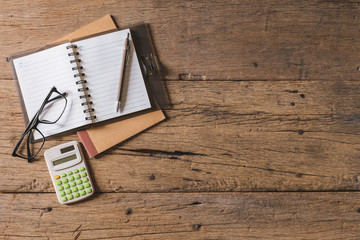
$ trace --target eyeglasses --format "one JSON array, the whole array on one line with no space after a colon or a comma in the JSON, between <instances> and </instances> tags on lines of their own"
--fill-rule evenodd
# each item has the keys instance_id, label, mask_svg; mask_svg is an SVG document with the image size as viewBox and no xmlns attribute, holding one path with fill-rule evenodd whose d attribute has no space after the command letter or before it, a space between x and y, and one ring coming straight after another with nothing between
<instances>
[{"instance_id":1,"label":"eyeglasses","mask_svg":"<svg viewBox=\"0 0 360 240\"><path fill-rule=\"evenodd\" d=\"M52 88L44 100L40 108L32 119L27 126L24 132L20 138L13 151L12 156L27 159L29 163L35 158L40 151L44 145L45 141L45 137L38 128L38 124L54 124L60 119L64 112L67 105L66 93L60 93L55 87ZM41 144L31 144L35 138L39 138Z\"/></svg>"}]
</instances>

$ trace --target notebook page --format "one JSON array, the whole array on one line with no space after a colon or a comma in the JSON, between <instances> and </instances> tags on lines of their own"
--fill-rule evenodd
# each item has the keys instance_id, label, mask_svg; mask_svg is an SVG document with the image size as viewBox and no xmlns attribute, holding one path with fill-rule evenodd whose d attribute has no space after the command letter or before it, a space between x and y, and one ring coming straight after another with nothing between
<instances>
[{"instance_id":1,"label":"notebook page","mask_svg":"<svg viewBox=\"0 0 360 240\"><path fill-rule=\"evenodd\" d=\"M81 59L84 73L86 74L87 86L91 95L91 99L95 113L97 122L103 121L108 119L146 109L151 107L151 106L135 49L130 34L130 44L129 61L126 67L122 92L123 108L121 112L116 111L117 96L120 80L120 71L122 62L123 50L126 36L131 31L127 29L80 41L73 43L78 46L79 58Z\"/></svg>"},{"instance_id":2,"label":"notebook page","mask_svg":"<svg viewBox=\"0 0 360 240\"><path fill-rule=\"evenodd\" d=\"M68 57L68 52L71 52L71 49L67 50L66 47L70 43L66 43L42 51L18 58L13 60L21 91L23 97L29 120L30 121L36 113L52 87L55 86L60 93L66 92L68 102L64 113L58 122L54 124L39 124L38 129L43 133L45 137L79 127L87 123L84 117L83 108L80 101L74 74L75 72L71 69L77 64L69 62L73 57ZM64 108L55 103L47 109L43 119L56 119L55 114L59 115L59 108ZM39 134L36 134L35 139L41 138Z\"/></svg>"}]
</instances>

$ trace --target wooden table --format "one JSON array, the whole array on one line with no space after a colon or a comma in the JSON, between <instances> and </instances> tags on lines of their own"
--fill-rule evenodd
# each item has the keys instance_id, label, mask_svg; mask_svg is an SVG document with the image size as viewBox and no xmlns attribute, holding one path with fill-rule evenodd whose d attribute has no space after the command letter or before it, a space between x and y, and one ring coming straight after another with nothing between
<instances>
[{"instance_id":1,"label":"wooden table","mask_svg":"<svg viewBox=\"0 0 360 240\"><path fill-rule=\"evenodd\" d=\"M7 239L254 239L359 239L360 209L360 93L359 73L360 59L360 3L350 1L227 1L138 1L35 1L2 0L0 15L0 98L1 102L0 153L0 239ZM9 68L5 57L13 53L44 45L107 14L112 14L120 27L141 22L149 23L161 64L161 71L172 105L166 112L168 120L88 161L97 192L91 199L74 205L62 206L57 201L42 153L38 161L31 164L10 156L15 143L24 129L20 108ZM78 138L73 134L46 142L45 149Z\"/></svg>"}]
</instances>

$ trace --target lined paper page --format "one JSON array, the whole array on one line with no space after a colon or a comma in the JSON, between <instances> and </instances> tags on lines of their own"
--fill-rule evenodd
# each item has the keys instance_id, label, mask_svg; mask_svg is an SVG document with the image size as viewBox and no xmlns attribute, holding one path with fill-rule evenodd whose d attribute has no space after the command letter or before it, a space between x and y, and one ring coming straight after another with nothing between
<instances>
[{"instance_id":1,"label":"lined paper page","mask_svg":"<svg viewBox=\"0 0 360 240\"><path fill-rule=\"evenodd\" d=\"M87 84L95 112L97 122L102 121L123 115L146 109L151 107L144 81L133 43L130 34L130 57L125 72L123 87L123 110L120 112L116 112L116 107L118 90L120 79L120 72L122 61L124 42L128 32L130 33L129 29L119 31L80 41L73 43L78 46L79 57L82 61L83 70L86 75Z\"/></svg>"},{"instance_id":2,"label":"lined paper page","mask_svg":"<svg viewBox=\"0 0 360 240\"><path fill-rule=\"evenodd\" d=\"M39 124L38 129L43 133L45 137L82 126L87 123L85 120L81 104L77 90L76 80L73 76L75 72L71 69L76 65L70 63L70 59L74 57L68 57L68 53L71 49L67 50L66 47L70 43L67 43L42 51L22 57L13 60L20 87L23 97L29 120L30 121L39 109L42 103L52 87L55 86L61 93L66 92L68 101L66 109L63 115L56 124ZM43 119L55 119L59 112L62 107L54 103L51 107L47 109ZM38 139L40 136L36 134L35 139Z\"/></svg>"}]
</instances>

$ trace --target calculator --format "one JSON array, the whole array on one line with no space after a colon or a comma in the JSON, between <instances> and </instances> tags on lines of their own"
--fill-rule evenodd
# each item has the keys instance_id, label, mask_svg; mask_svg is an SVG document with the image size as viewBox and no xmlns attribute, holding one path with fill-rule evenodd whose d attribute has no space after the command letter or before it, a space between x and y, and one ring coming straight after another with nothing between
<instances>
[{"instance_id":1,"label":"calculator","mask_svg":"<svg viewBox=\"0 0 360 240\"><path fill-rule=\"evenodd\" d=\"M94 194L94 188L85 161L84 157L79 144L76 140L53 147L44 152L44 155L49 172L57 195L58 201L62 204L74 203L87 198Z\"/></svg>"}]
</instances>

